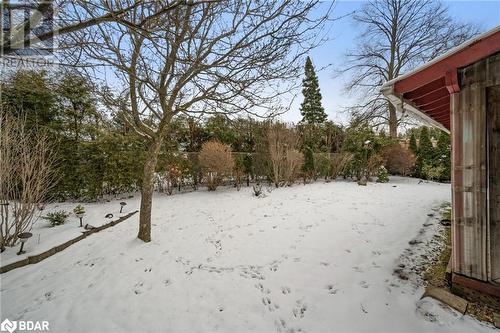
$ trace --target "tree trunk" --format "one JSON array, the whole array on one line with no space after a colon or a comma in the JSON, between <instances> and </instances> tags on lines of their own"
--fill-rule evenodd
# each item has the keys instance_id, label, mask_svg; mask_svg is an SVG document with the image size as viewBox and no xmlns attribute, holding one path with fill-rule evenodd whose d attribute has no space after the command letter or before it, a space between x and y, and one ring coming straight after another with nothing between
<instances>
[{"instance_id":1,"label":"tree trunk","mask_svg":"<svg viewBox=\"0 0 500 333\"><path fill-rule=\"evenodd\" d=\"M396 108L390 103L388 103L389 115L389 129L390 137L394 139L398 138L397 137L397 126L398 121L397 119Z\"/></svg>"},{"instance_id":2,"label":"tree trunk","mask_svg":"<svg viewBox=\"0 0 500 333\"><path fill-rule=\"evenodd\" d=\"M143 171L141 194L140 216L138 238L145 242L151 242L151 222L152 200L154 185L154 176L159 152L161 145L161 135L159 138L153 139L148 149Z\"/></svg>"}]
</instances>

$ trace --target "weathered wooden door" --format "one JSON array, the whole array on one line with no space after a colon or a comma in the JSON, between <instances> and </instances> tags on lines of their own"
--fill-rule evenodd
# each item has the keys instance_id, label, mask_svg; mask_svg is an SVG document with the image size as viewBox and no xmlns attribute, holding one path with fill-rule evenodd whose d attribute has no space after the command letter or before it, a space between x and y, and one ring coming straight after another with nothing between
<instances>
[{"instance_id":1,"label":"weathered wooden door","mask_svg":"<svg viewBox=\"0 0 500 333\"><path fill-rule=\"evenodd\" d=\"M482 70L475 67L461 71L461 78L462 86L460 92L452 95L451 125L452 139L452 202L453 212L452 235L452 265L454 273L457 273L484 281L488 281L488 262L487 239L488 235L487 204L487 197L486 116L486 90L480 74Z\"/></svg>"},{"instance_id":2,"label":"weathered wooden door","mask_svg":"<svg viewBox=\"0 0 500 333\"><path fill-rule=\"evenodd\" d=\"M492 282L500 283L500 86L495 86L487 88L487 119L488 129L487 134L488 156L488 198L489 232L490 264L490 274Z\"/></svg>"}]
</instances>

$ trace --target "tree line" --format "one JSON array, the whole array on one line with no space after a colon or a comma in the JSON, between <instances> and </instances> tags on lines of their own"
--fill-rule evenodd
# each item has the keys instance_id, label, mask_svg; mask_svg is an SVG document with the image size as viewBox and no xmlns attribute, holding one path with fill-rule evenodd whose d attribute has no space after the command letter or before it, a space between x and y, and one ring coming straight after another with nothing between
<instances>
[{"instance_id":1,"label":"tree line","mask_svg":"<svg viewBox=\"0 0 500 333\"><path fill-rule=\"evenodd\" d=\"M320 12L318 0L296 2L227 0L209 1L101 1L96 2L80 1L59 3L59 23L55 29L47 23L37 32L39 42L32 40L28 27L32 17L25 17L25 23L13 28L2 44L3 54L15 53L12 47L30 42L44 43L59 33L59 58L62 64L75 66L97 81L96 68L105 72L113 87L96 89L75 72L64 76L67 81L57 80L46 86L42 85L43 75L25 84L39 91L10 91L7 82L4 96L10 110L33 126L43 128L57 141L59 164L66 166L53 192L62 197L93 197L138 187L142 190L138 238L147 242L151 239L151 206L156 174L163 158L176 148L182 152L197 152L210 138L241 152L278 159L266 176L275 178L275 183L284 184L289 176L276 177L284 167L282 162L301 164L300 173L306 178L315 178L315 165L339 166L325 158L323 163L314 160L318 154L335 154L346 167L341 169L344 176L369 179L386 158L388 145L397 151L397 127L400 122L392 107L378 92L379 85L475 34L477 29L455 23L437 1L370 1L354 19L367 29L361 34L359 52L348 54L347 72L354 73L351 89L360 89L370 99L353 108L354 122L345 128L327 121L321 103L321 96L311 61L307 62L303 93L309 97L300 107L304 120L296 126L257 121L249 116L278 114L283 111L278 105L296 86L296 78L301 75L303 60L312 49L324 42L323 29L331 20L331 3ZM46 22L53 21L51 2L33 1L26 5L37 10ZM438 165L417 157L420 177L435 173ZM371 128L379 118L389 129L391 141ZM271 142L270 138L278 138L289 143ZM404 158L405 172L410 158ZM16 73L20 83L24 74ZM16 10L9 3L6 10ZM297 163L300 154L304 162Z\"/></svg>"},{"instance_id":2,"label":"tree line","mask_svg":"<svg viewBox=\"0 0 500 333\"><path fill-rule=\"evenodd\" d=\"M157 179L155 185L157 189L171 191L187 185L194 188L206 181L209 170L203 170L198 157L207 142L216 142L225 146L225 150L231 152L234 160L231 170L223 172L237 183L255 181L268 182L278 186L292 183L299 178L305 182L319 178L332 179L339 176L359 180L373 177L380 166L385 165L392 174L410 175L443 181L449 179L449 136L441 131L424 127L407 132L408 150L401 143L405 138L392 139L383 132L377 132L366 123L353 123L348 126L343 126L325 119L309 122L307 111L302 121L295 125L248 117L230 117L218 114L199 119L181 114L172 119L168 133L160 149L158 162L155 169ZM25 119L28 128L46 133L54 146L58 177L50 191L50 198L57 200L73 199L94 200L105 195L136 191L141 188L142 168L147 152L147 141L130 128L119 112L111 113L100 104L93 91L97 88L76 72L52 75L42 72L19 71L2 84L2 107L18 118ZM282 164L296 164L296 175L286 177L278 175L291 167Z\"/></svg>"}]
</instances>

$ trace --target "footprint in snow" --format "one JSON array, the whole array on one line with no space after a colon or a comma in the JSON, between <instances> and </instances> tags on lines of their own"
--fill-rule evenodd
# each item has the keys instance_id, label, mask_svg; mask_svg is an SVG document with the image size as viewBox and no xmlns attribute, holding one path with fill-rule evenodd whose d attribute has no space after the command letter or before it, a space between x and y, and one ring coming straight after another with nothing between
<instances>
[{"instance_id":1,"label":"footprint in snow","mask_svg":"<svg viewBox=\"0 0 500 333\"><path fill-rule=\"evenodd\" d=\"M269 266L270 271L275 272L278 270L278 263L274 263Z\"/></svg>"},{"instance_id":2,"label":"footprint in snow","mask_svg":"<svg viewBox=\"0 0 500 333\"><path fill-rule=\"evenodd\" d=\"M279 305L273 302L272 301L269 297L266 296L262 298L262 303L267 307L270 312L272 312L278 309L279 309Z\"/></svg>"},{"instance_id":3,"label":"footprint in snow","mask_svg":"<svg viewBox=\"0 0 500 333\"><path fill-rule=\"evenodd\" d=\"M363 288L369 288L369 284L365 281L362 281L358 284Z\"/></svg>"},{"instance_id":4,"label":"footprint in snow","mask_svg":"<svg viewBox=\"0 0 500 333\"><path fill-rule=\"evenodd\" d=\"M268 288L264 288L264 287L262 283L258 283L254 286L264 294L270 294L271 292L272 291Z\"/></svg>"},{"instance_id":5,"label":"footprint in snow","mask_svg":"<svg viewBox=\"0 0 500 333\"><path fill-rule=\"evenodd\" d=\"M286 286L281 288L282 293L286 295L287 294L291 293L291 289L288 287Z\"/></svg>"},{"instance_id":6,"label":"footprint in snow","mask_svg":"<svg viewBox=\"0 0 500 333\"><path fill-rule=\"evenodd\" d=\"M320 262L320 265L324 266L328 266L331 264L328 262Z\"/></svg>"},{"instance_id":7,"label":"footprint in snow","mask_svg":"<svg viewBox=\"0 0 500 333\"><path fill-rule=\"evenodd\" d=\"M329 294L334 295L340 290L338 289L336 289L334 284L330 284L326 286L326 290L327 289Z\"/></svg>"},{"instance_id":8,"label":"footprint in snow","mask_svg":"<svg viewBox=\"0 0 500 333\"><path fill-rule=\"evenodd\" d=\"M48 292L47 292L44 294L45 298L47 301L51 301L53 299L53 295L51 291L50 291Z\"/></svg>"},{"instance_id":9,"label":"footprint in snow","mask_svg":"<svg viewBox=\"0 0 500 333\"><path fill-rule=\"evenodd\" d=\"M137 295L142 293L142 292L141 288L143 287L143 283L141 282L137 282L139 283L136 283L134 287L137 288L134 291L135 294Z\"/></svg>"},{"instance_id":10,"label":"footprint in snow","mask_svg":"<svg viewBox=\"0 0 500 333\"><path fill-rule=\"evenodd\" d=\"M296 302L296 306L293 310L292 312L295 318L303 318L307 309L307 305L302 303L303 302L299 300L297 301Z\"/></svg>"},{"instance_id":11,"label":"footprint in snow","mask_svg":"<svg viewBox=\"0 0 500 333\"><path fill-rule=\"evenodd\" d=\"M287 329L287 324L285 320L281 318L275 320L275 324L278 332L285 332L283 331Z\"/></svg>"}]
</instances>

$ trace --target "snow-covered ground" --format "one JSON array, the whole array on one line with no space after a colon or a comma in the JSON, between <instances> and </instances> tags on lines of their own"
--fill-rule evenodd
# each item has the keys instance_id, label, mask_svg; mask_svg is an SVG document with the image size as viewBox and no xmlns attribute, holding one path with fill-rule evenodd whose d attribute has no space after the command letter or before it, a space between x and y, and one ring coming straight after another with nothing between
<instances>
[{"instance_id":1,"label":"snow-covered ground","mask_svg":"<svg viewBox=\"0 0 500 333\"><path fill-rule=\"evenodd\" d=\"M79 227L80 222L73 212L77 203L58 203L49 205L42 210L35 213L40 217L29 231L33 235L25 244L23 249L27 252L17 256L20 246L19 242L15 247L7 247L5 251L0 254L0 261L2 266L9 264L46 251L71 239L78 237L85 229ZM81 222L84 227L87 224L97 227L107 223L138 209L139 205L139 199L127 200L122 198L103 203L88 203L82 204L85 208L85 215ZM51 212L60 211L62 210L70 214L65 224L52 227L48 221L41 218ZM120 204L121 201L128 202L120 214ZM113 218L106 218L106 214L112 214Z\"/></svg>"},{"instance_id":2,"label":"snow-covered ground","mask_svg":"<svg viewBox=\"0 0 500 333\"><path fill-rule=\"evenodd\" d=\"M214 193L203 191L180 195L155 197L153 212L152 242L147 244L136 239L138 214L120 224L93 235L40 263L17 269L1 275L1 317L13 320L49 320L51 332L364 332L494 332L494 329L442 306L432 299L418 300L424 291L410 281L403 281L393 274L402 253L410 246L408 242L417 236L433 207L450 200L450 185L433 183L419 184L414 179L392 178L390 183L359 186L352 182L316 183L266 191L263 198L253 197L251 189L221 189ZM138 205L138 196L127 201L129 212ZM98 216L107 209L100 207Z\"/></svg>"}]
</instances>

